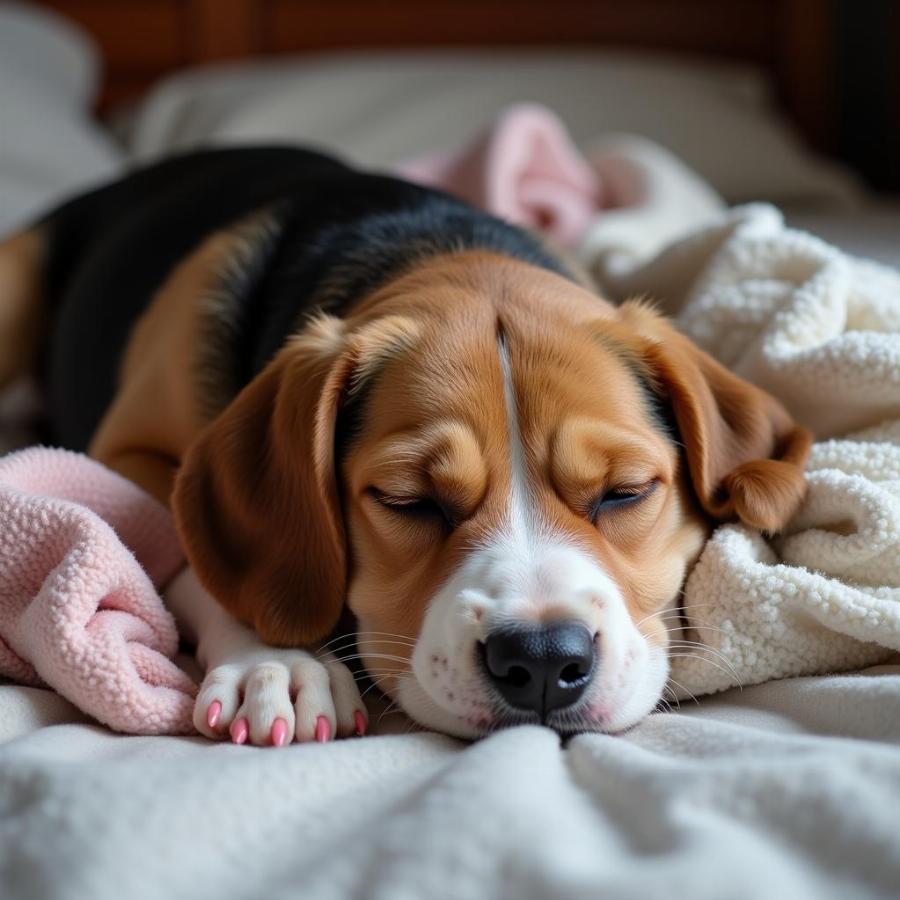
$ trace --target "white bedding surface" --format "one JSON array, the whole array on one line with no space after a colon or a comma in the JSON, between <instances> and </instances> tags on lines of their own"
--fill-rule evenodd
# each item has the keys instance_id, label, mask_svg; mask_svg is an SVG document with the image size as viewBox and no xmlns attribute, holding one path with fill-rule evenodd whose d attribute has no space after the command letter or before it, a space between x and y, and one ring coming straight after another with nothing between
<instances>
[{"instance_id":1,"label":"white bedding surface","mask_svg":"<svg viewBox=\"0 0 900 900\"><path fill-rule=\"evenodd\" d=\"M897 897L900 876L900 661L859 674L789 680L720 695L650 719L624 736L578 736L563 749L553 732L535 727L507 731L472 746L428 734L395 735L272 750L209 744L199 739L117 737L96 726L66 723L72 713L44 692L0 688L1 727L7 733L28 718L45 725L0 746L0 879L7 900L187 898L383 898L387 900L465 900L469 898L754 898L804 900ZM14 692L19 709L10 715L9 692Z\"/></svg>"}]
</instances>

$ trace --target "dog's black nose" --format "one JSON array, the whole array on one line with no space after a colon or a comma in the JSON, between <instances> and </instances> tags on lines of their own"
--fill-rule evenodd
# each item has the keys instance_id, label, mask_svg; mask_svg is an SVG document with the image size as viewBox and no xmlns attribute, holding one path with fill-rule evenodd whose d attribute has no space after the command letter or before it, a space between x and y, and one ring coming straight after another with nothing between
<instances>
[{"instance_id":1,"label":"dog's black nose","mask_svg":"<svg viewBox=\"0 0 900 900\"><path fill-rule=\"evenodd\" d=\"M592 635L583 624L572 622L560 622L544 626L520 626L498 630L490 634L482 646L485 669L492 683L511 706L536 712L543 720L549 712L572 705L581 697L591 678L595 660L595 649Z\"/></svg>"}]
</instances>

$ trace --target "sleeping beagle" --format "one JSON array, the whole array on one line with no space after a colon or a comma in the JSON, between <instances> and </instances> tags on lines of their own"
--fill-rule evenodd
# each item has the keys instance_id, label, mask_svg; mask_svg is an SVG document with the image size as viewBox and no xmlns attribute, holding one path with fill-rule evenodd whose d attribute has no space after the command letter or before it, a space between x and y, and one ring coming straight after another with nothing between
<instances>
[{"instance_id":1,"label":"sleeping beagle","mask_svg":"<svg viewBox=\"0 0 900 900\"><path fill-rule=\"evenodd\" d=\"M802 500L810 437L773 398L722 368L641 302L614 307L591 292L565 262L535 238L441 193L381 175L363 174L325 156L290 147L203 151L166 161L74 200L0 247L0 381L34 366L46 387L48 440L92 455L171 506L190 564L168 590L168 600L207 668L194 719L205 735L272 745L365 732L366 712L346 660L358 657L373 682L416 722L469 738L515 723L543 723L561 732L624 730L657 706L667 680L668 635L678 626L678 593L714 522L736 518L767 533L781 529Z\"/></svg>"}]
</instances>

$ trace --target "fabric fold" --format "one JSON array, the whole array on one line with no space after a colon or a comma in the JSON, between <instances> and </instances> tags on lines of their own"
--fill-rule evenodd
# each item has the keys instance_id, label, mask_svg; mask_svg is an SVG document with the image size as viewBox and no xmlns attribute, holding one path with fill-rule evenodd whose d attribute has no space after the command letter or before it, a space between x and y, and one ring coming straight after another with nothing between
<instances>
[{"instance_id":1,"label":"fabric fold","mask_svg":"<svg viewBox=\"0 0 900 900\"><path fill-rule=\"evenodd\" d=\"M680 645L673 658L671 690L679 698L785 677L847 671L884 662L900 649L900 272L850 256L810 235L786 227L779 211L766 205L753 205L728 211L647 261L635 253L629 266L611 267L599 256L594 270L615 300L639 294L659 302L683 332L724 365L775 395L817 438L807 466L809 491L801 510L782 535L768 539L735 523L718 527L686 581L683 604L693 644Z\"/></svg>"},{"instance_id":2,"label":"fabric fold","mask_svg":"<svg viewBox=\"0 0 900 900\"><path fill-rule=\"evenodd\" d=\"M0 460L0 660L0 675L31 686L48 685L92 717L118 731L143 734L192 733L191 717L196 685L172 660L178 647L178 632L157 591L183 566L183 557L169 512L135 485L83 455L63 450L38 447L12 453Z\"/></svg>"}]
</instances>

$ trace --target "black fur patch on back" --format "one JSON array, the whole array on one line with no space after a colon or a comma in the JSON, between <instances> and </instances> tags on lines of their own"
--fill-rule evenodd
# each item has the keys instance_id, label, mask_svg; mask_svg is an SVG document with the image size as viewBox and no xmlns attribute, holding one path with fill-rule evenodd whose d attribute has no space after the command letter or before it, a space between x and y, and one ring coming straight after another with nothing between
<instances>
[{"instance_id":1,"label":"black fur patch on back","mask_svg":"<svg viewBox=\"0 0 900 900\"><path fill-rule=\"evenodd\" d=\"M240 376L247 380L260 370L283 343L286 336L301 327L311 313L321 311L340 316L380 288L434 256L482 249L518 259L572 278L564 264L527 233L436 192L429 192L428 203L404 205L394 210L371 212L349 221L328 224L311 235L304 228L293 225L289 215L277 251L264 277L262 289L267 304L249 306L238 356L244 366ZM369 176L388 184L392 179ZM305 302L297 303L297 291Z\"/></svg>"},{"instance_id":2,"label":"black fur patch on back","mask_svg":"<svg viewBox=\"0 0 900 900\"><path fill-rule=\"evenodd\" d=\"M557 257L530 235L440 192L391 177L358 172L323 154L292 147L259 147L198 151L157 163L68 203L45 219L49 237L45 279L52 319L44 367L51 441L83 451L116 393L121 358L135 324L174 267L213 233L273 210L278 227L260 237L222 281L214 299L224 315L213 331L211 348L197 348L199 376L218 382L208 386L211 405L219 405L253 378L318 306L338 314L431 255L481 249L520 259L576 280Z\"/></svg>"}]
</instances>

